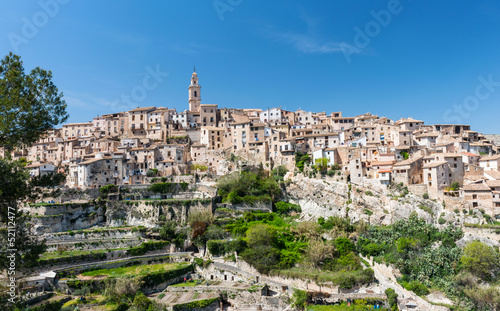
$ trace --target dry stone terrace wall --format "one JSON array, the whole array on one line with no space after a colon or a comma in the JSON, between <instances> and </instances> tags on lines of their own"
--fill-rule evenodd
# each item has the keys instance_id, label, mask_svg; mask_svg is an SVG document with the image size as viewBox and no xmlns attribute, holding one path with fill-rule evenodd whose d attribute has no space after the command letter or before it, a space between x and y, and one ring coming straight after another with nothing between
<instances>
[{"instance_id":1,"label":"dry stone terrace wall","mask_svg":"<svg viewBox=\"0 0 500 311\"><path fill-rule=\"evenodd\" d=\"M268 276L260 274L259 272L242 260L235 263L230 263L214 262L208 267L204 269L197 268L197 272L201 274L206 280L232 281L237 282L242 281L250 284L254 283L263 284L267 284L273 290L279 292L291 292L292 288L297 288L312 291L320 291L332 293L338 293L339 291L338 286L320 286L312 281L307 280L283 278L276 276Z\"/></svg>"},{"instance_id":2,"label":"dry stone terrace wall","mask_svg":"<svg viewBox=\"0 0 500 311\"><path fill-rule=\"evenodd\" d=\"M47 252L53 252L62 247L67 251L78 250L114 249L115 248L126 248L136 246L142 242L143 233L138 230L133 230L133 228L125 228L123 229L118 229L95 231L89 231L65 233L45 234L42 236L46 241L48 248Z\"/></svg>"},{"instance_id":3,"label":"dry stone terrace wall","mask_svg":"<svg viewBox=\"0 0 500 311\"><path fill-rule=\"evenodd\" d=\"M43 206L36 206L24 207L31 216L30 222L34 225L34 232L39 235L41 234L65 231L86 229L96 225L104 221L104 208L101 206L97 206L92 203L70 203L66 204L58 204Z\"/></svg>"},{"instance_id":4,"label":"dry stone terrace wall","mask_svg":"<svg viewBox=\"0 0 500 311\"><path fill-rule=\"evenodd\" d=\"M161 215L165 215L165 220L172 220L178 223L185 223L190 212L197 209L202 210L212 210L212 199L205 199L201 200L195 199L193 200L153 200L131 201L112 201L107 203L106 220L106 226L119 226L124 224L136 226L144 226L150 228L157 227Z\"/></svg>"}]
</instances>

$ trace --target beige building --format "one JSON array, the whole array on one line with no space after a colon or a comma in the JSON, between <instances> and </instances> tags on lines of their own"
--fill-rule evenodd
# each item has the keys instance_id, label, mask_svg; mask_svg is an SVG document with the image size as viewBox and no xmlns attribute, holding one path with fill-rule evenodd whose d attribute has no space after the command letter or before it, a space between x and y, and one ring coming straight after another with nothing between
<instances>
[{"instance_id":1,"label":"beige building","mask_svg":"<svg viewBox=\"0 0 500 311\"><path fill-rule=\"evenodd\" d=\"M87 122L85 123L72 123L66 124L62 126L62 135L64 139L73 138L77 138L83 136L90 136L94 130L94 126L92 122Z\"/></svg>"},{"instance_id":2,"label":"beige building","mask_svg":"<svg viewBox=\"0 0 500 311\"><path fill-rule=\"evenodd\" d=\"M470 203L472 208L484 209L488 211L487 213L491 213L492 207L492 190L486 184L482 183L476 184L470 184L464 186L462 192L462 196L466 201Z\"/></svg>"},{"instance_id":3,"label":"beige building","mask_svg":"<svg viewBox=\"0 0 500 311\"><path fill-rule=\"evenodd\" d=\"M218 112L216 104L201 104L200 107L200 122L201 126L212 126L216 127L218 123L217 112Z\"/></svg>"},{"instance_id":4,"label":"beige building","mask_svg":"<svg viewBox=\"0 0 500 311\"><path fill-rule=\"evenodd\" d=\"M156 109L156 107L139 107L135 109L128 111L128 122L129 128L127 129L128 137L146 137L147 133L146 131L147 127L148 119L148 114Z\"/></svg>"},{"instance_id":5,"label":"beige building","mask_svg":"<svg viewBox=\"0 0 500 311\"><path fill-rule=\"evenodd\" d=\"M405 185L415 184L419 184L423 182L423 157L416 157L396 163L392 169L392 181L395 183L402 183Z\"/></svg>"},{"instance_id":6,"label":"beige building","mask_svg":"<svg viewBox=\"0 0 500 311\"><path fill-rule=\"evenodd\" d=\"M225 129L212 126L202 126L200 132L200 143L206 146L208 150L212 150L219 149L223 148L223 144L224 130Z\"/></svg>"},{"instance_id":7,"label":"beige building","mask_svg":"<svg viewBox=\"0 0 500 311\"><path fill-rule=\"evenodd\" d=\"M191 161L195 162L200 164L207 165L207 146L203 144L199 143L197 144L193 144L191 147L191 151L190 155L191 157Z\"/></svg>"},{"instance_id":8,"label":"beige building","mask_svg":"<svg viewBox=\"0 0 500 311\"><path fill-rule=\"evenodd\" d=\"M480 167L484 168L485 171L492 170L500 171L500 155L493 155L495 156L490 156L482 157L478 160L479 164Z\"/></svg>"}]
</instances>

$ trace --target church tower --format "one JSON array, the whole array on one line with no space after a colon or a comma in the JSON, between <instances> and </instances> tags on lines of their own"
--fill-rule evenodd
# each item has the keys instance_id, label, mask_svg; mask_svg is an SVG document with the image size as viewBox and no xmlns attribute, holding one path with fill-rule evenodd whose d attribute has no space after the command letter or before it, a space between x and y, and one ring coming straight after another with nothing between
<instances>
[{"instance_id":1,"label":"church tower","mask_svg":"<svg viewBox=\"0 0 500 311\"><path fill-rule=\"evenodd\" d=\"M191 80L191 84L189 87L189 110L193 112L200 112L201 97L200 92L201 87L198 83L198 77L194 67L194 72L193 72Z\"/></svg>"}]
</instances>

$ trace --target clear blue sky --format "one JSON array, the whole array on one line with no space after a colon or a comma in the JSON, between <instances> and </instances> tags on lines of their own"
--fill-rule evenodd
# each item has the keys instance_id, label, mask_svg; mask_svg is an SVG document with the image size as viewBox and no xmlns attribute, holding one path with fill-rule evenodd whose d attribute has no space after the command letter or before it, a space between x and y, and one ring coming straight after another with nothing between
<instances>
[{"instance_id":1,"label":"clear blue sky","mask_svg":"<svg viewBox=\"0 0 500 311\"><path fill-rule=\"evenodd\" d=\"M347 117L370 112L395 119L411 116L429 123L456 123L471 124L473 129L486 133L500 133L500 66L500 3L494 0L476 1L429 0L315 1L200 0L196 1L58 0L24 1L5 0L0 13L0 50L2 57L12 50L21 56L28 70L36 66L52 70L55 84L64 92L70 114L70 122L88 121L96 116L138 106L165 106L183 110L187 108L188 87L194 64L197 68L202 88L202 103L216 104L220 107L263 108L280 106L287 110L342 111ZM148 68L162 72L155 80L148 76ZM121 100L123 95L131 96L132 106Z\"/></svg>"}]
</instances>

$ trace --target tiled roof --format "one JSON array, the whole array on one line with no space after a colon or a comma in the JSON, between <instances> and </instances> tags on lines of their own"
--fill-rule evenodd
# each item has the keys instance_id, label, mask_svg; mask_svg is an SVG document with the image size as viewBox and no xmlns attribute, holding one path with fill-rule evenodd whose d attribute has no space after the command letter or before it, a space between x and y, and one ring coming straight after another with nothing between
<instances>
[{"instance_id":1,"label":"tiled roof","mask_svg":"<svg viewBox=\"0 0 500 311\"><path fill-rule=\"evenodd\" d=\"M436 161L429 163L423 166L425 167L422 168L433 168L449 163L446 161Z\"/></svg>"},{"instance_id":2,"label":"tiled roof","mask_svg":"<svg viewBox=\"0 0 500 311\"><path fill-rule=\"evenodd\" d=\"M491 189L486 185L482 183L478 184L475 184L465 185L463 188L464 191L491 191Z\"/></svg>"}]
</instances>

